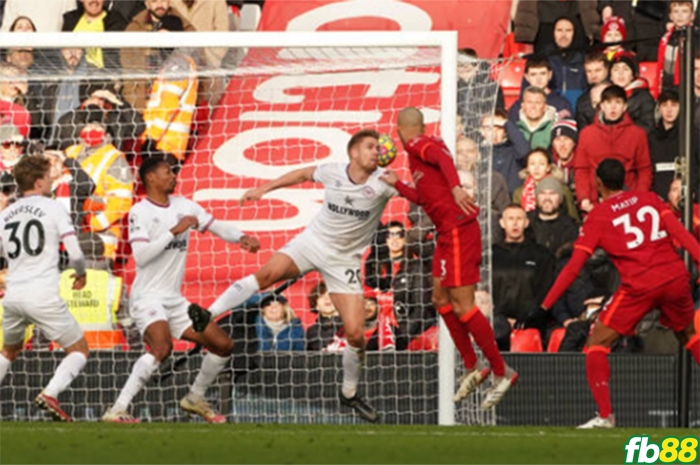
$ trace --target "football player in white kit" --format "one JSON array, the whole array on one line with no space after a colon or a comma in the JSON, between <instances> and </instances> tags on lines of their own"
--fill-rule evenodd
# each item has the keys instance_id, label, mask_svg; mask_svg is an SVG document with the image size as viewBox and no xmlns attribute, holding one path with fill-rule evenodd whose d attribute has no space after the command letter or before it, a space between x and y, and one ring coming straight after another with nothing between
<instances>
[{"instance_id":1,"label":"football player in white kit","mask_svg":"<svg viewBox=\"0 0 700 465\"><path fill-rule=\"evenodd\" d=\"M0 384L6 374L11 363L22 351L27 326L33 323L50 339L59 343L67 355L59 365L53 377L43 391L36 397L35 402L39 407L48 411L55 420L70 422L71 418L61 409L57 398L83 369L89 355L89 349L81 328L60 297L59 246L63 242L74 271L72 289L81 290L86 284L85 260L77 239L75 230L67 210L57 201L49 198L52 185L50 160L42 156L24 156L15 166L13 172L22 198L4 210L0 216L0 238L3 251L8 260L7 289L3 302L4 312L3 332L4 343L0 357Z\"/></svg>"},{"instance_id":2,"label":"football player in white kit","mask_svg":"<svg viewBox=\"0 0 700 465\"><path fill-rule=\"evenodd\" d=\"M268 262L257 272L233 283L207 310L192 306L189 313L195 331L203 330L212 318L240 305L256 292L272 285L281 280L293 278L317 269L322 275L334 304L342 318L348 343L343 353L343 380L339 398L342 405L352 408L365 420L375 422L379 419L376 411L359 397L357 390L365 344L365 318L363 292L360 273L362 254L370 244L386 204L397 192L379 179L384 170L378 167L378 132L367 129L354 133L347 146L350 163L329 163L293 171L244 194L240 203L259 200L264 194L273 190L309 181L321 183L326 187L322 209L306 229L272 256Z\"/></svg>"},{"instance_id":3,"label":"football player in white kit","mask_svg":"<svg viewBox=\"0 0 700 465\"><path fill-rule=\"evenodd\" d=\"M139 168L139 174L146 191L146 198L132 207L129 214L129 237L136 265L136 276L130 292L130 314L151 350L137 360L127 381L115 403L103 416L102 421L118 423L138 423L137 419L128 413L128 406L162 361L171 354L173 338L188 340L205 346L209 351L203 358L200 370L189 392L180 402L180 407L188 413L197 414L210 423L225 423L225 417L213 409L205 399L205 392L230 359L234 342L214 322L210 322L202 332L193 332L187 311L191 304L181 295L181 285L184 273L189 240L190 228L203 232L209 231L229 243L240 243L242 249L257 253L260 244L257 239L244 234L235 228L217 220L196 203L186 198L171 195L178 181L166 157L152 154Z\"/></svg>"}]
</instances>

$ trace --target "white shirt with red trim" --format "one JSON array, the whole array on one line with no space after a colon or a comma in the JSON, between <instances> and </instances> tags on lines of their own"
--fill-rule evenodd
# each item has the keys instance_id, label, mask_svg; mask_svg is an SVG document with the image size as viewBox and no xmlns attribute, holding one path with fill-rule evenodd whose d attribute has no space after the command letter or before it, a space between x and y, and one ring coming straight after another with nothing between
<instances>
[{"instance_id":1,"label":"white shirt with red trim","mask_svg":"<svg viewBox=\"0 0 700 465\"><path fill-rule=\"evenodd\" d=\"M0 240L4 257L8 259L8 273L6 279L6 289L5 301L31 301L59 297L60 273L58 268L60 243L65 237L77 234L66 208L55 200L37 194L19 199L0 213Z\"/></svg>"},{"instance_id":2,"label":"white shirt with red trim","mask_svg":"<svg viewBox=\"0 0 700 465\"><path fill-rule=\"evenodd\" d=\"M164 244L163 250L154 258L141 267L137 262L135 279L132 286L130 298L132 302L145 298L154 298L162 300L182 300L181 287L184 274L190 234L189 230L174 237L169 231L185 216L196 216L198 220L198 231L205 232L214 220L213 216L196 203L183 197L170 196L168 204L162 205L155 203L147 198L139 202L132 207L129 214L129 242L133 244L139 242L149 243L162 240L162 236L168 236L172 239Z\"/></svg>"}]
</instances>

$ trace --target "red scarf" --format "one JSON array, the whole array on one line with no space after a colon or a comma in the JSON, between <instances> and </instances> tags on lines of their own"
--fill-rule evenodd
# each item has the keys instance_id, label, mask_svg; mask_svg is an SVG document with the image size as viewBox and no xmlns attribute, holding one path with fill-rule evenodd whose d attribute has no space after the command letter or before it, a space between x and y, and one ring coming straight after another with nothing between
<instances>
[{"instance_id":1,"label":"red scarf","mask_svg":"<svg viewBox=\"0 0 700 465\"><path fill-rule=\"evenodd\" d=\"M530 176L528 176L525 181L523 186L521 198L521 205L526 212L534 211L536 207L536 200L535 191L536 183L534 179Z\"/></svg>"}]
</instances>

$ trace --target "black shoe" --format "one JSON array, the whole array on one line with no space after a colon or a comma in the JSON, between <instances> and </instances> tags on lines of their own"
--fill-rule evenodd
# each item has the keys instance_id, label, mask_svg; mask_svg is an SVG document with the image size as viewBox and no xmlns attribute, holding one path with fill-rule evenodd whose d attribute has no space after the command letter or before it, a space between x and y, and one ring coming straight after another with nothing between
<instances>
[{"instance_id":1,"label":"black shoe","mask_svg":"<svg viewBox=\"0 0 700 465\"><path fill-rule=\"evenodd\" d=\"M211 319L211 313L207 310L194 303L191 303L188 308L188 313L189 317L192 322L192 327L194 331L199 333L203 332L209 323Z\"/></svg>"},{"instance_id":2,"label":"black shoe","mask_svg":"<svg viewBox=\"0 0 700 465\"><path fill-rule=\"evenodd\" d=\"M373 407L369 405L360 398L358 394L351 398L346 398L340 390L339 395L339 400L341 405L354 409L355 411L360 417L369 422L374 423L378 422L379 416Z\"/></svg>"}]
</instances>

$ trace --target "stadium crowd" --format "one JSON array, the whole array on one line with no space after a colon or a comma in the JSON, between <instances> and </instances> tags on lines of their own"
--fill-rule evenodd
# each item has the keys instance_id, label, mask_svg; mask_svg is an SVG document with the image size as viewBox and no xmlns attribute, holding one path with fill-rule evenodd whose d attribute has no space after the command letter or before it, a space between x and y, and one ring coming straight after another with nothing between
<instances>
[{"instance_id":1,"label":"stadium crowd","mask_svg":"<svg viewBox=\"0 0 700 465\"><path fill-rule=\"evenodd\" d=\"M594 255L576 282L552 309L551 319L526 329L515 329L532 307L538 306L571 255L581 222L599 201L595 185L595 168L602 157L620 159L627 171L626 187L657 192L680 218L683 200L675 161L679 145L679 37L683 28L698 24L694 1L635 2L631 1L519 1L513 20L513 35L517 42L533 44L534 52L526 60L518 99L507 99L499 88L496 110L477 114L472 109L490 83L490 72L470 48L458 51L458 116L456 162L464 188L476 197L479 179L473 173L483 154L491 154L492 293L478 295L482 310L493 313L494 328L500 350L580 351L596 315L617 286L616 270L601 252ZM228 49L208 49L198 57L176 50L135 49L131 50L63 49L52 54L12 48L5 50L0 67L0 207L5 208L14 199L13 167L20 157L44 152L53 163L54 196L65 204L80 235L80 243L91 264L91 281L114 280L122 288L121 270L130 253L125 236L128 211L141 193L134 172L142 158L165 152L175 167L184 163L199 134L206 133L209 116L223 94L226 82L220 77L197 78L196 70L236 63L237 56ZM430 273L435 234L427 217L413 205L405 222L394 220L378 228L364 268L368 350L435 350L437 346L436 311L431 302L432 283ZM1 30L14 32L193 31L226 31L238 29L236 11L245 2L218 0L51 0L0 0ZM340 352L345 345L341 321L322 281L308 294L309 309L318 315L315 323L305 330L284 296L265 295L250 309L228 315L222 325L242 344L234 349L247 352L300 350ZM618 350L676 354L678 345L672 333L651 316L640 325L636 335L619 341ZM105 285L106 328L119 322L126 322L126 292ZM700 53L694 58L694 131L700 127ZM658 74L651 82L639 74L641 63L653 62ZM694 205L694 234L700 238L700 207ZM142 347L135 332L124 326L132 348ZM160 74L151 82L139 76L143 70ZM187 78L169 78L167 72L184 70ZM697 161L700 150L696 131L693 150ZM36 334L32 343L42 348L42 335Z\"/></svg>"}]
</instances>

